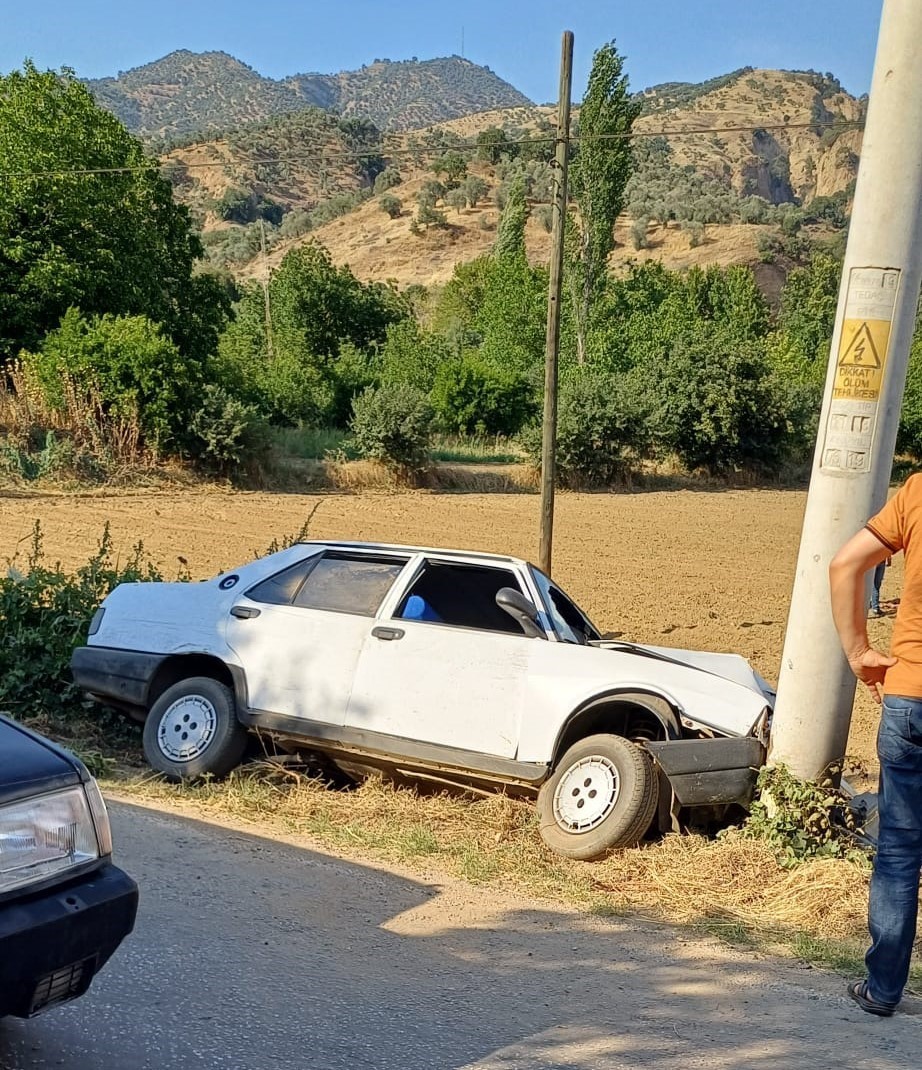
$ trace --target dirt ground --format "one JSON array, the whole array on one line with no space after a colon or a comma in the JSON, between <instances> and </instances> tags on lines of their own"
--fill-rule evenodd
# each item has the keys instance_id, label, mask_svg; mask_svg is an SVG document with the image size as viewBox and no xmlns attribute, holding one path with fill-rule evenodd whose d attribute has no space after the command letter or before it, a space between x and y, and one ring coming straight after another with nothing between
<instances>
[{"instance_id":1,"label":"dirt ground","mask_svg":"<svg viewBox=\"0 0 922 1070\"><path fill-rule=\"evenodd\" d=\"M555 526L553 574L602 629L638 641L678 647L733 651L747 656L767 679L776 681L805 498L800 490L654 490L637 493L558 495ZM47 558L75 567L91 555L108 520L118 554L124 557L139 539L170 578L185 560L194 578L204 578L248 559L277 539L296 532L310 516L310 537L386 541L487 550L536 559L538 551L539 496L529 494L438 494L425 492L298 495L197 488L192 490L83 495L0 494L0 561L26 552L32 524L40 519ZM877 713L867 696L859 693L848 751L872 762ZM901 558L887 574L883 591L886 617L868 622L872 640L887 645L902 577Z\"/></svg>"}]
</instances>

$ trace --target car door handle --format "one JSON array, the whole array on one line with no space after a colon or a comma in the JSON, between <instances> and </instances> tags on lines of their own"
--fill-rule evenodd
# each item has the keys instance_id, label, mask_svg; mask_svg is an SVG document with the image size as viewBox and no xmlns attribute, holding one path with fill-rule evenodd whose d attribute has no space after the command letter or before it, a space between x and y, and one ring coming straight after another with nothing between
<instances>
[{"instance_id":1,"label":"car door handle","mask_svg":"<svg viewBox=\"0 0 922 1070\"><path fill-rule=\"evenodd\" d=\"M379 626L372 629L371 636L388 641L399 640L405 635L404 630L397 628Z\"/></svg>"},{"instance_id":2,"label":"car door handle","mask_svg":"<svg viewBox=\"0 0 922 1070\"><path fill-rule=\"evenodd\" d=\"M231 615L239 619L251 619L259 616L261 611L258 608L240 605L234 605L230 610Z\"/></svg>"}]
</instances>

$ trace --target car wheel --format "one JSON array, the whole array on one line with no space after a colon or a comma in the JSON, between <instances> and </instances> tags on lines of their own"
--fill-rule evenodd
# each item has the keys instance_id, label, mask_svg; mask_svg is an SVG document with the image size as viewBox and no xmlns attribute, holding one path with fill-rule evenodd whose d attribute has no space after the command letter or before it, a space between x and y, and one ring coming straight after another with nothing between
<instances>
[{"instance_id":1,"label":"car wheel","mask_svg":"<svg viewBox=\"0 0 922 1070\"><path fill-rule=\"evenodd\" d=\"M226 685L207 677L192 677L178 682L164 691L152 706L144 726L143 745L145 755L151 766L171 780L180 780L208 774L223 776L240 763L249 735L237 718L233 693Z\"/></svg>"},{"instance_id":2,"label":"car wheel","mask_svg":"<svg viewBox=\"0 0 922 1070\"><path fill-rule=\"evenodd\" d=\"M657 807L658 797L658 779L649 753L624 738L608 734L597 734L579 741L567 750L539 792L538 803L541 837L552 850L567 857L588 861L602 858L614 849L636 845L650 826Z\"/></svg>"}]
</instances>

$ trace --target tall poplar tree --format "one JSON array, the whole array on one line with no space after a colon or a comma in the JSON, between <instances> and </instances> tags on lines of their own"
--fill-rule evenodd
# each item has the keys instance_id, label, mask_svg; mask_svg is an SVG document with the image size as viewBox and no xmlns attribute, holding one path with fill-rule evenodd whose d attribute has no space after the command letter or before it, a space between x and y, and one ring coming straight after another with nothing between
<instances>
[{"instance_id":1,"label":"tall poplar tree","mask_svg":"<svg viewBox=\"0 0 922 1070\"><path fill-rule=\"evenodd\" d=\"M632 170L631 130L642 106L630 97L627 76L623 74L623 61L613 41L596 50L586 92L579 113L579 140L570 168L570 194L578 209L577 218L569 217L566 257L566 277L576 338L578 363L584 364L594 302L604 287L608 257L613 246L615 221L623 207L624 190Z\"/></svg>"}]
</instances>

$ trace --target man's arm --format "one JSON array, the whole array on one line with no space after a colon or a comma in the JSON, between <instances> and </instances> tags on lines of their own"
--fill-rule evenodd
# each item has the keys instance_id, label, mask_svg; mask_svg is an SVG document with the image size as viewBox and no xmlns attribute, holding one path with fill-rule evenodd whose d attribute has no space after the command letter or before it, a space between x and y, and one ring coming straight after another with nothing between
<instances>
[{"instance_id":1,"label":"man's arm","mask_svg":"<svg viewBox=\"0 0 922 1070\"><path fill-rule=\"evenodd\" d=\"M862 529L847 542L834 557L829 567L831 603L834 623L850 665L857 678L867 685L876 702L881 703L881 690L886 669L895 664L897 660L871 647L867 634L864 574L889 556L893 552L868 529Z\"/></svg>"}]
</instances>

